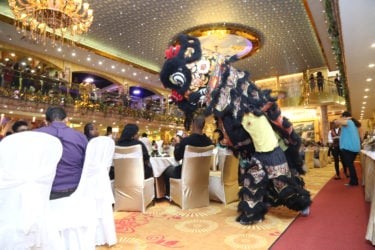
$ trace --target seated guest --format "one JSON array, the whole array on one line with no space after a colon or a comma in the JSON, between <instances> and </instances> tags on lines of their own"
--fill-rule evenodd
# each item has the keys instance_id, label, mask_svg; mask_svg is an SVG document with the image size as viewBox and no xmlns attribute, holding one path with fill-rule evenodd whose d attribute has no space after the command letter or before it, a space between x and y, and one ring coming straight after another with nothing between
<instances>
[{"instance_id":1,"label":"seated guest","mask_svg":"<svg viewBox=\"0 0 375 250\"><path fill-rule=\"evenodd\" d=\"M71 128L66 125L67 117L65 110L61 107L57 106L50 106L46 112L46 120L49 125L35 130L37 131L46 133L56 137L61 141L63 148L62 156L57 166L56 173L53 183L51 192L50 199L56 199L69 196L76 190L80 180L85 157L85 153L88 142L84 134L76 130Z\"/></svg>"},{"instance_id":2,"label":"seated guest","mask_svg":"<svg viewBox=\"0 0 375 250\"><path fill-rule=\"evenodd\" d=\"M99 136L99 133L97 128L95 124L93 123L89 123L85 125L84 129L84 133L86 137L88 140L89 141L93 138Z\"/></svg>"},{"instance_id":3,"label":"seated guest","mask_svg":"<svg viewBox=\"0 0 375 250\"><path fill-rule=\"evenodd\" d=\"M152 150L152 146L149 138L148 137L147 133L143 132L145 133L142 133L142 137L139 140L143 142L143 143L146 147L149 153L150 154Z\"/></svg>"},{"instance_id":4,"label":"seated guest","mask_svg":"<svg viewBox=\"0 0 375 250\"><path fill-rule=\"evenodd\" d=\"M26 121L20 120L18 121L17 121L12 125L12 129L13 133L16 133L26 131L28 130L28 123Z\"/></svg>"},{"instance_id":5,"label":"seated guest","mask_svg":"<svg viewBox=\"0 0 375 250\"><path fill-rule=\"evenodd\" d=\"M106 136L113 138L112 133L112 127L110 126L108 126L106 130Z\"/></svg>"},{"instance_id":6,"label":"seated guest","mask_svg":"<svg viewBox=\"0 0 375 250\"><path fill-rule=\"evenodd\" d=\"M199 147L203 147L213 145L213 143L210 138L207 137L203 132L205 124L205 117L201 115L197 115L193 120L192 125L192 134L186 137L176 136L175 139L176 145L175 143L174 156L177 162L183 159L186 145L189 145ZM181 177L182 164L175 166L170 166L165 170L163 174L165 178L166 188L166 195L168 199L169 194L170 188L169 179L172 178L180 179Z\"/></svg>"},{"instance_id":7,"label":"seated guest","mask_svg":"<svg viewBox=\"0 0 375 250\"><path fill-rule=\"evenodd\" d=\"M145 179L152 177L153 177L153 174L151 166L149 161L150 157L150 156L146 147L139 139L139 132L138 134L139 129L137 125L135 124L127 124L124 128L120 137L117 143L118 146L131 146L140 144L142 146L142 150L144 163L144 167Z\"/></svg>"}]
</instances>

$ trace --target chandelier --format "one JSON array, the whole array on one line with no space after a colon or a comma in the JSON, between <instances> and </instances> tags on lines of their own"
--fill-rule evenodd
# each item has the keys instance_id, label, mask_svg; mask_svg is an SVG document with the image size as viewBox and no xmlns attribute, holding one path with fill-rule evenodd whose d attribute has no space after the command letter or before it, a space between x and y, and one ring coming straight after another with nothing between
<instances>
[{"instance_id":1,"label":"chandelier","mask_svg":"<svg viewBox=\"0 0 375 250\"><path fill-rule=\"evenodd\" d=\"M50 37L52 45L55 45L55 42L59 40L63 43L65 35L70 35L71 37L87 32L93 21L93 10L89 8L89 4L86 2L82 3L82 0L9 0L9 5L15 17L17 29L21 30L26 37L28 33L32 40L46 44L46 37Z\"/></svg>"}]
</instances>

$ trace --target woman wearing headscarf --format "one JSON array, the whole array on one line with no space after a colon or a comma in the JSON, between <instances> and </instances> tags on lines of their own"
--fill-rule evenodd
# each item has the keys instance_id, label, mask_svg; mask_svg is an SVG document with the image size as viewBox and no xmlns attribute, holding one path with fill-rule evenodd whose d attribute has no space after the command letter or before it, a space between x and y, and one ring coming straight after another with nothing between
<instances>
[{"instance_id":1,"label":"woman wearing headscarf","mask_svg":"<svg viewBox=\"0 0 375 250\"><path fill-rule=\"evenodd\" d=\"M150 156L146 147L139 139L139 129L137 125L135 124L127 124L124 128L119 139L117 143L118 146L126 146L141 145L142 149L144 163L144 167L145 179L152 177L153 177L153 174L151 166L149 161L150 157Z\"/></svg>"}]
</instances>

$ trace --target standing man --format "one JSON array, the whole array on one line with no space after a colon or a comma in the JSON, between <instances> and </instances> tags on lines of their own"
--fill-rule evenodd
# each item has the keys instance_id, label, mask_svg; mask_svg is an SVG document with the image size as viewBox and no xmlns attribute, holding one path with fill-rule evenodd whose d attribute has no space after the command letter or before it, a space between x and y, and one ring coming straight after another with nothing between
<instances>
[{"instance_id":1,"label":"standing man","mask_svg":"<svg viewBox=\"0 0 375 250\"><path fill-rule=\"evenodd\" d=\"M334 82L336 86L338 95L341 96L343 96L343 89L340 76L338 75L340 74L336 74L336 76L334 80Z\"/></svg>"},{"instance_id":2,"label":"standing man","mask_svg":"<svg viewBox=\"0 0 375 250\"><path fill-rule=\"evenodd\" d=\"M361 148L360 139L359 133L357 127L352 119L351 115L348 111L344 111L339 119L338 119L333 122L341 127L341 132L339 144L340 149L341 153L342 161L343 166L349 168L350 178L350 182L344 185L348 186L358 186L358 179L356 171L354 164L354 161L357 155Z\"/></svg>"},{"instance_id":3,"label":"standing man","mask_svg":"<svg viewBox=\"0 0 375 250\"><path fill-rule=\"evenodd\" d=\"M152 150L152 146L147 134L148 133L143 132L145 133L142 133L142 137L139 140L145 145L147 149L149 154L151 154Z\"/></svg>"},{"instance_id":4,"label":"standing man","mask_svg":"<svg viewBox=\"0 0 375 250\"><path fill-rule=\"evenodd\" d=\"M66 124L67 120L67 116L65 111L62 107L56 106L50 106L45 113L48 126L37 129L35 131L43 132L56 137L61 141L63 148L62 156L57 166L56 173L52 186L50 197L51 200L69 196L76 190L80 180L85 157L85 152L88 142L88 141L84 134L67 126Z\"/></svg>"},{"instance_id":5,"label":"standing man","mask_svg":"<svg viewBox=\"0 0 375 250\"><path fill-rule=\"evenodd\" d=\"M337 180L341 179L340 175L339 166L340 159L342 158L340 154L339 139L340 139L341 129L335 122L335 119L333 122L333 126L334 126L328 133L328 141L330 148L330 150L333 156L334 160L334 165L336 173L336 177L333 179ZM347 166L343 165L345 177L349 177L347 170Z\"/></svg>"},{"instance_id":6,"label":"standing man","mask_svg":"<svg viewBox=\"0 0 375 250\"><path fill-rule=\"evenodd\" d=\"M319 92L323 92L323 89L324 79L323 75L321 71L319 71L318 73L317 71L317 75L316 79L318 87Z\"/></svg>"}]
</instances>

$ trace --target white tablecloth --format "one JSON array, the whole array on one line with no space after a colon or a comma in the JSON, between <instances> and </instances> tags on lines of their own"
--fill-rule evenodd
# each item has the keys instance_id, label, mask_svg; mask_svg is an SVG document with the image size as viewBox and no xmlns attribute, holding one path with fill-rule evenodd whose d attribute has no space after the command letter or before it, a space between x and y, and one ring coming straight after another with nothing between
<instances>
[{"instance_id":1,"label":"white tablecloth","mask_svg":"<svg viewBox=\"0 0 375 250\"><path fill-rule=\"evenodd\" d=\"M213 151L213 165L211 170L213 171L217 171L222 169L223 167L226 155L228 155L232 154L232 151L226 148L215 147Z\"/></svg>"},{"instance_id":2,"label":"white tablecloth","mask_svg":"<svg viewBox=\"0 0 375 250\"><path fill-rule=\"evenodd\" d=\"M153 171L154 177L160 177L161 175L168 166L173 165L177 165L179 164L175 161L174 157L150 157L150 161Z\"/></svg>"}]
</instances>

